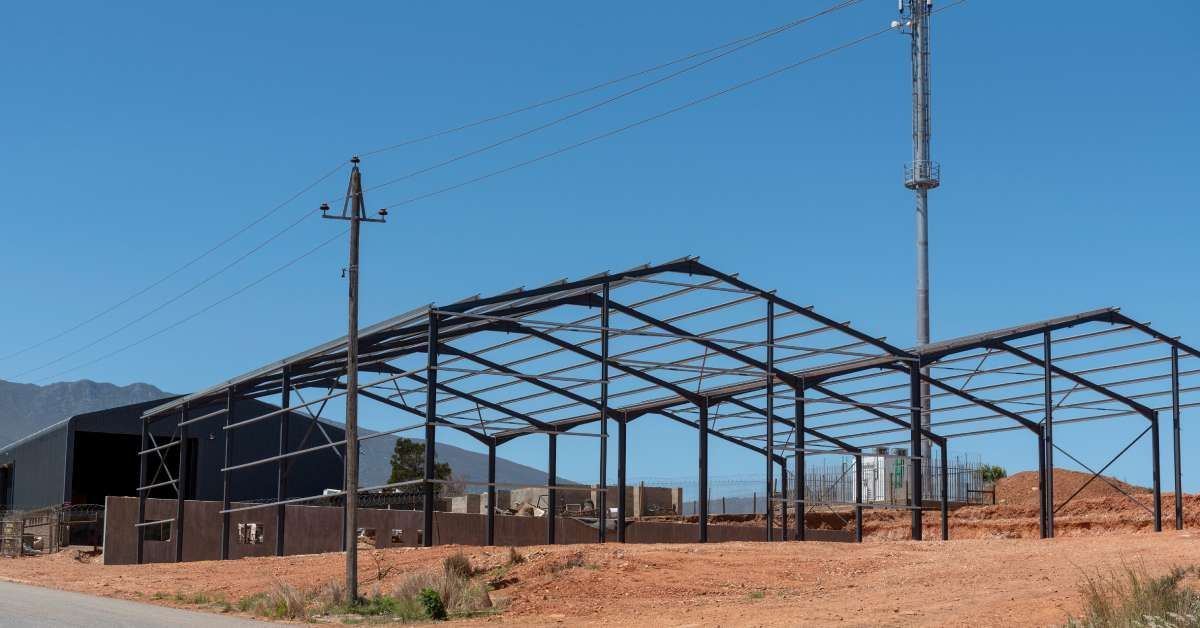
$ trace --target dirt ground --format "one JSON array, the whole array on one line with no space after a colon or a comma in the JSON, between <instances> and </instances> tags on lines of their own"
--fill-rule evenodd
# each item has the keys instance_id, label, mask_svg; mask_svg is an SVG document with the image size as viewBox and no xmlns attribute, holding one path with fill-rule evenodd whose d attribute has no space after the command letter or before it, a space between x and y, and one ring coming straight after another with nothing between
<instances>
[{"instance_id":1,"label":"dirt ground","mask_svg":"<svg viewBox=\"0 0 1200 628\"><path fill-rule=\"evenodd\" d=\"M910 518L908 511L868 510L864 516L865 543L760 543L537 546L518 549L526 561L508 568L509 549L452 546L360 551L361 593L391 592L401 580L419 571L440 569L443 558L462 551L479 571L491 570L492 598L500 612L462 623L534 625L772 626L777 625L919 625L962 626L1061 625L1079 606L1077 587L1084 576L1135 566L1159 574L1174 566L1200 565L1200 532L1152 532L1151 495L1142 488L1120 485L1136 497L1136 503L1098 480L1057 513L1055 540L1038 540L1036 478L1022 472L997 485L998 505L961 507L950 514L951 541L909 542ZM343 555L333 554L136 566L106 566L71 549L51 556L0 560L0 579L100 595L174 605L173 598L202 595L234 602L282 583L312 591L343 575ZM1088 478L1085 474L1056 471L1056 501L1060 504ZM1186 495L1186 529L1200 531L1200 495ZM808 526L838 526L844 513L811 515ZM924 518L926 539L939 539L939 513L930 511ZM1164 527L1173 528L1173 496L1163 498ZM717 517L716 525L764 519L761 515Z\"/></svg>"},{"instance_id":2,"label":"dirt ground","mask_svg":"<svg viewBox=\"0 0 1200 628\"><path fill-rule=\"evenodd\" d=\"M1200 535L1184 531L1067 537L1047 541L1024 539L984 539L941 542L795 543L736 543L700 545L593 545L532 547L519 550L527 561L508 570L491 595L504 612L465 623L682 626L687 625L949 625L996 626L1061 624L1078 606L1077 586L1083 575L1134 565L1159 573L1175 565L1200 564ZM315 588L341 575L343 556L336 554L136 566L103 566L69 551L46 557L0 560L0 578L99 595L146 601L165 596L204 594L234 600L269 588L276 579L301 588ZM446 546L428 549L396 549L362 553L360 564L364 592L383 591L414 571L440 569L441 559L462 550L477 568L496 567L508 561L508 549ZM393 570L381 583L377 578L380 568Z\"/></svg>"}]
</instances>

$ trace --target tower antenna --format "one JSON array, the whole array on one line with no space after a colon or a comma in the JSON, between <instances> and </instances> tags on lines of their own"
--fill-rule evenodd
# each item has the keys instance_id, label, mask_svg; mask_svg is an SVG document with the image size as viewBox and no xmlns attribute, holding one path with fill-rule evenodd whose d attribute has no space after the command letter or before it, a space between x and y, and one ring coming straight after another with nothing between
<instances>
[{"instance_id":1,"label":"tower antenna","mask_svg":"<svg viewBox=\"0 0 1200 628\"><path fill-rule=\"evenodd\" d=\"M919 345L929 344L930 338L928 236L928 191L940 186L940 164L931 159L929 19L932 13L933 0L900 0L901 21L892 23L911 38L912 94L913 118L913 160L905 166L905 186L915 192L916 244L916 338ZM920 386L921 425L928 431L931 424L930 401L930 385L923 379ZM927 437L921 436L921 466L928 468L930 464L931 444ZM929 376L929 368L922 368L922 375Z\"/></svg>"}]
</instances>

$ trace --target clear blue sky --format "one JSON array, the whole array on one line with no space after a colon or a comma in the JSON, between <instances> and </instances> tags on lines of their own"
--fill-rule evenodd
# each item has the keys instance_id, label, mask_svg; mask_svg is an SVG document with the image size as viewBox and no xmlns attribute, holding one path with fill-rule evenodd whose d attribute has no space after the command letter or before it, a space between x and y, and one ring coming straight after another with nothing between
<instances>
[{"instance_id":1,"label":"clear blue sky","mask_svg":"<svg viewBox=\"0 0 1200 628\"><path fill-rule=\"evenodd\" d=\"M55 334L156 279L280 202L350 155L533 102L777 25L828 6L805 2L573 3L222 3L193 8L156 3L23 3L9 7L1 108L0 180L6 193L0 254L6 274L0 354ZM362 292L364 324L421 305L692 254L904 346L913 342L913 214L900 167L911 156L908 39L891 33L760 84L540 164L395 210L390 224L367 228ZM944 186L931 194L934 338L945 338L1111 304L1199 343L1197 148L1200 137L1200 6L1193 1L1026 3L973 0L937 16L934 23L934 155L943 165ZM195 320L126 352L55 378L152 383L169 391L192 391L343 333L343 245L339 242ZM895 17L891 0L868 0L641 94L485 154L368 194L370 207L392 203L487 172L618 126L878 29ZM66 337L0 364L0 379L43 364L110 332L215 270L317 204L343 193L341 173L168 283ZM120 347L198 310L334 233L335 225L312 218L194 292L101 344L18 380L35 382ZM369 158L362 166L368 186L524 129L598 98L594 94L465 133ZM649 427L631 450L633 476L687 476L694 470L692 440L684 431ZM1030 468L1033 458L1007 441L972 441L962 447L1013 468ZM1097 464L1120 447L1081 430L1072 445ZM594 480L594 453L566 453L560 471L578 480ZM731 453L715 458L713 474L757 473L761 466ZM1130 480L1147 480L1145 454L1113 469ZM503 454L540 465L542 443L530 441ZM679 453L661 455L675 439L687 439ZM1186 451L1200 454L1193 431Z\"/></svg>"}]
</instances>

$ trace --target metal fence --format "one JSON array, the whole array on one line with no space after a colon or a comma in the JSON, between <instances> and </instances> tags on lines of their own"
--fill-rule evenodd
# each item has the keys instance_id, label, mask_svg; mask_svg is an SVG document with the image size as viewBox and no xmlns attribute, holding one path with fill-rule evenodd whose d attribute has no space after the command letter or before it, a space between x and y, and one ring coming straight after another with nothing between
<instances>
[{"instance_id":1,"label":"metal fence","mask_svg":"<svg viewBox=\"0 0 1200 628\"><path fill-rule=\"evenodd\" d=\"M104 509L102 505L83 504L79 505L62 505L27 509L13 508L0 510L0 556L15 557L53 553L72 545L89 545L96 549L100 546L103 527Z\"/></svg>"}]
</instances>

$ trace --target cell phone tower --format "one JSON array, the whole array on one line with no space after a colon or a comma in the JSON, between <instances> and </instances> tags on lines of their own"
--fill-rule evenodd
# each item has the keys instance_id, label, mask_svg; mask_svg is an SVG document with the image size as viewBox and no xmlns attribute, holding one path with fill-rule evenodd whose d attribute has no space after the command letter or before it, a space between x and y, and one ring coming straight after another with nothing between
<instances>
[{"instance_id":1,"label":"cell phone tower","mask_svg":"<svg viewBox=\"0 0 1200 628\"><path fill-rule=\"evenodd\" d=\"M918 344L930 343L928 235L928 191L940 186L940 164L931 159L929 23L933 7L933 0L899 0L900 19L891 24L911 38L912 94L913 116L913 160L905 166L905 187L914 191L916 199L916 335ZM922 381L921 390L922 426L928 430L930 426L930 388L928 382ZM922 438L922 466L929 467L932 443L926 438ZM924 374L928 376L928 369L923 369Z\"/></svg>"}]
</instances>

